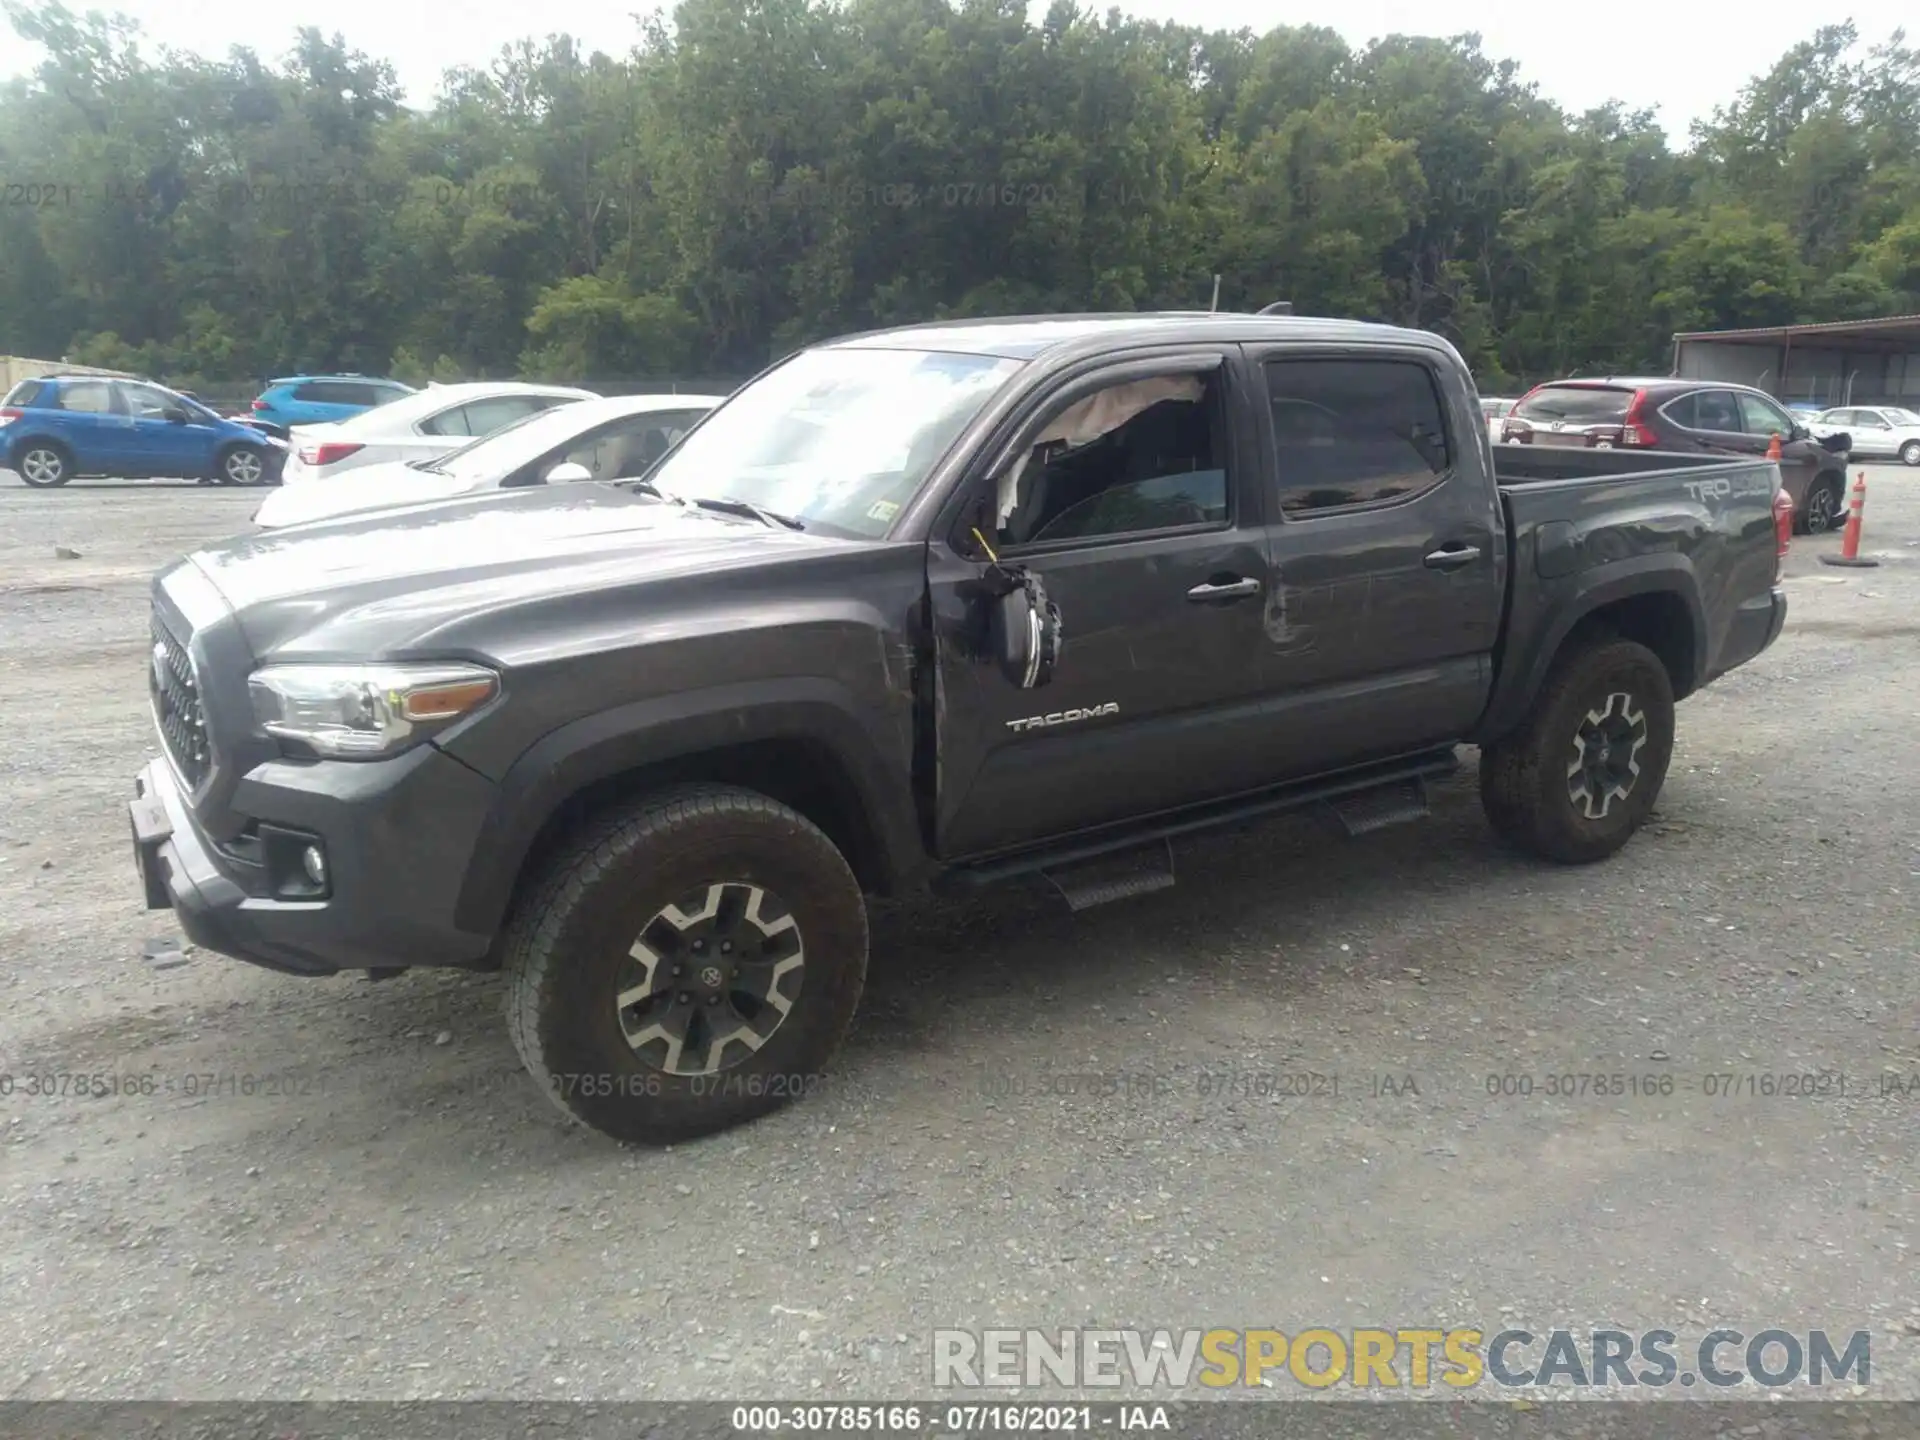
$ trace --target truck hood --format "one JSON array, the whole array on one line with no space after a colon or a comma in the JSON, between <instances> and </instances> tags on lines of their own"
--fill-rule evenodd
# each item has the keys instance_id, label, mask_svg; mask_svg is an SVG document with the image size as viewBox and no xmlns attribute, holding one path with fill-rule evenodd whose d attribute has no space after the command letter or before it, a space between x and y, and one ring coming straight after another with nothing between
<instances>
[{"instance_id":1,"label":"truck hood","mask_svg":"<svg viewBox=\"0 0 1920 1440\"><path fill-rule=\"evenodd\" d=\"M476 482L469 478L423 471L402 462L385 462L352 470L316 483L282 487L271 492L252 518L262 528L276 528L389 507L400 507L472 493Z\"/></svg>"},{"instance_id":2,"label":"truck hood","mask_svg":"<svg viewBox=\"0 0 1920 1440\"><path fill-rule=\"evenodd\" d=\"M659 501L617 484L583 483L553 489L495 492L362 514L230 539L188 557L235 611L247 642L257 658L379 658L427 645L460 649L497 610L571 603L680 577L708 579L745 566L843 549L854 543L767 527L760 522Z\"/></svg>"}]
</instances>

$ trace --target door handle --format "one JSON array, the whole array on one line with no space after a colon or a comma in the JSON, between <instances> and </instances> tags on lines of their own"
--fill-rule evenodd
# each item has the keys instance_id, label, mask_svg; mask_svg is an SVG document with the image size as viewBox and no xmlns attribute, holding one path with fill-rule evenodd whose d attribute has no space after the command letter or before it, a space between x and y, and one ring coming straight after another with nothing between
<instances>
[{"instance_id":1,"label":"door handle","mask_svg":"<svg viewBox=\"0 0 1920 1440\"><path fill-rule=\"evenodd\" d=\"M1197 603L1203 603L1251 597L1261 592L1261 582L1256 578L1244 578L1233 581L1220 583L1205 583L1195 586L1187 592L1187 599Z\"/></svg>"},{"instance_id":2,"label":"door handle","mask_svg":"<svg viewBox=\"0 0 1920 1440\"><path fill-rule=\"evenodd\" d=\"M1475 546L1460 545L1443 548L1428 554L1423 561L1427 567L1439 570L1454 570L1472 563L1481 556L1481 549Z\"/></svg>"}]
</instances>

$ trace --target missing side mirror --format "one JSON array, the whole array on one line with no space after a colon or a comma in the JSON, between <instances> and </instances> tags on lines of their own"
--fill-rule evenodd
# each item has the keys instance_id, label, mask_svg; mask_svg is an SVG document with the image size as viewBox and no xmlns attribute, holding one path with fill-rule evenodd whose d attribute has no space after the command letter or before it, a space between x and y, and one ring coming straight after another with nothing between
<instances>
[{"instance_id":1,"label":"missing side mirror","mask_svg":"<svg viewBox=\"0 0 1920 1440\"><path fill-rule=\"evenodd\" d=\"M1005 566L995 562L981 581L988 594L991 657L1007 679L1023 690L1042 687L1050 681L1057 666L1061 650L1062 626L1059 609L1047 596L1040 577L1020 567Z\"/></svg>"}]
</instances>

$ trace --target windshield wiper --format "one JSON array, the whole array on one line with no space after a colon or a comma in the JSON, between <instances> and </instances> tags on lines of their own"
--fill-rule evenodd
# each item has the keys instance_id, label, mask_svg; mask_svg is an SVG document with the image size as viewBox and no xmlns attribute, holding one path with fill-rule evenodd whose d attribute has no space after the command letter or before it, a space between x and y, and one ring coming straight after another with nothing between
<instances>
[{"instance_id":1,"label":"windshield wiper","mask_svg":"<svg viewBox=\"0 0 1920 1440\"><path fill-rule=\"evenodd\" d=\"M749 501L727 497L708 497L688 498L664 490L651 480L644 478L631 482L632 490L672 504L697 507L714 512L736 514L759 520L770 528L782 527L797 531L805 531L804 523L797 518L766 509Z\"/></svg>"},{"instance_id":2,"label":"windshield wiper","mask_svg":"<svg viewBox=\"0 0 1920 1440\"><path fill-rule=\"evenodd\" d=\"M805 531L804 523L797 518L769 510L745 500L727 497L709 498L701 497L687 502L704 509L717 512L738 514L757 519L770 527L783 527L797 531Z\"/></svg>"}]
</instances>

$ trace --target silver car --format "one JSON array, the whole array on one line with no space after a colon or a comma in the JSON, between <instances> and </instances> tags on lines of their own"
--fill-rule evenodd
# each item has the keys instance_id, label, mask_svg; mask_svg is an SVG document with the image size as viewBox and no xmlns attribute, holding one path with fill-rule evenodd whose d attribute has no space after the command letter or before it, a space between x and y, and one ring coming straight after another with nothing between
<instances>
[{"instance_id":1,"label":"silver car","mask_svg":"<svg viewBox=\"0 0 1920 1440\"><path fill-rule=\"evenodd\" d=\"M1853 458L1897 458L1907 465L1920 467L1920 415L1909 409L1893 406L1858 406L1825 410L1811 419L1808 426L1815 437L1825 439L1832 435L1844 434L1850 437L1850 453Z\"/></svg>"}]
</instances>

